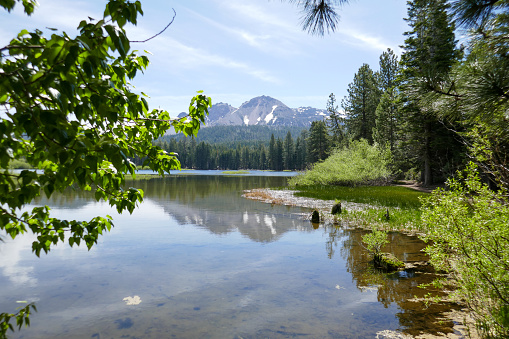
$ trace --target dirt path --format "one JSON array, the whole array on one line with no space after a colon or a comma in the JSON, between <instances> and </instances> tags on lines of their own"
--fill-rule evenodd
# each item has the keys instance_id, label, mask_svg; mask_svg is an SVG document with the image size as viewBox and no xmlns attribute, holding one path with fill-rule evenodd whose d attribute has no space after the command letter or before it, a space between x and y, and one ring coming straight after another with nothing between
<instances>
[{"instance_id":1,"label":"dirt path","mask_svg":"<svg viewBox=\"0 0 509 339\"><path fill-rule=\"evenodd\" d=\"M405 187L413 189L421 192L430 193L434 190L438 188L445 188L444 184L428 186L426 187L415 181L411 180L400 180L398 184L396 184L396 186Z\"/></svg>"}]
</instances>

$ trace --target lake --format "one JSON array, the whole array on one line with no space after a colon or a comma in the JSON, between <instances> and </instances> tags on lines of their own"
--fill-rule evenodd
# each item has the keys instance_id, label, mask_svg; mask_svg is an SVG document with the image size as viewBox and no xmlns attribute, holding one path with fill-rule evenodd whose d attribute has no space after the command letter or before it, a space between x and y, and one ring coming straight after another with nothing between
<instances>
[{"instance_id":1,"label":"lake","mask_svg":"<svg viewBox=\"0 0 509 339\"><path fill-rule=\"evenodd\" d=\"M385 274L371 268L368 254L362 245L361 237L366 231L330 225L315 227L303 217L311 213L309 209L267 204L242 198L242 190L265 187L280 187L286 185L286 174L266 172L248 176L206 175L179 175L130 183L145 191L145 200L133 214L117 215L107 203L94 201L89 194L69 190L64 194L38 200L38 204L48 204L56 217L87 220L97 215L113 215L115 227L88 252L85 246L71 248L64 243L38 258L31 252L32 235L26 235L0 243L0 312L13 312L19 300L34 301L39 311L31 316L31 326L13 334L12 338L347 338L376 338L383 330L400 331L407 334L453 332L451 321L437 319L441 312L450 310L450 306L440 304L427 307L411 298L429 293L417 285L432 281L434 275L429 272L410 271ZM391 232L390 250L404 261L422 261L424 244L416 238Z\"/></svg>"}]
</instances>

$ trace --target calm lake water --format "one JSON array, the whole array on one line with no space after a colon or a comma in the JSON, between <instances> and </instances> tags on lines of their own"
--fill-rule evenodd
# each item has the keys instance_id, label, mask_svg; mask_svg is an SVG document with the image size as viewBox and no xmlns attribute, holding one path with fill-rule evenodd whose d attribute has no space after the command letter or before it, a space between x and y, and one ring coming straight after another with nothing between
<instances>
[{"instance_id":1,"label":"calm lake water","mask_svg":"<svg viewBox=\"0 0 509 339\"><path fill-rule=\"evenodd\" d=\"M361 244L362 230L320 225L317 229L301 215L311 213L307 209L266 204L241 198L244 189L285 186L286 177L268 175L260 176L222 176L184 175L139 181L134 184L145 191L145 202L132 214L117 215L106 203L97 203L85 193L71 191L48 200L40 199L39 204L49 204L57 217L86 220L98 215L111 214L116 226L89 251L85 247L73 248L63 244L37 259L31 251L32 235L27 235L0 243L0 312L12 312L18 305L16 300L34 301L39 311L31 316L31 327L12 334L12 338L323 338L376 338L378 331L395 330L414 335L423 332L452 332L452 322L436 320L440 312L449 309L444 304L425 308L422 303L408 300L428 293L417 285L433 280L433 275L408 271L387 275L370 269L368 253ZM391 233L391 251L404 261L419 261L425 259L421 251L424 245L417 238ZM129 306L124 298L137 296L142 302Z\"/></svg>"}]
</instances>

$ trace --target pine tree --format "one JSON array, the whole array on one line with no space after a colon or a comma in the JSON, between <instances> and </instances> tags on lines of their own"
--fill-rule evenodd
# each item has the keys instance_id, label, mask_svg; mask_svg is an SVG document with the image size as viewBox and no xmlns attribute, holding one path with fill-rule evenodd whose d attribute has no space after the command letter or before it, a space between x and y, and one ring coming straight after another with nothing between
<instances>
[{"instance_id":1,"label":"pine tree","mask_svg":"<svg viewBox=\"0 0 509 339\"><path fill-rule=\"evenodd\" d=\"M295 162L294 157L295 153L294 146L294 142L290 131L289 130L285 138L283 146L283 165L285 170L295 169L294 168L294 164Z\"/></svg>"},{"instance_id":2,"label":"pine tree","mask_svg":"<svg viewBox=\"0 0 509 339\"><path fill-rule=\"evenodd\" d=\"M275 164L276 162L275 170L280 171L284 170L283 169L283 143L282 139L278 137L276 143L276 159Z\"/></svg>"},{"instance_id":3,"label":"pine tree","mask_svg":"<svg viewBox=\"0 0 509 339\"><path fill-rule=\"evenodd\" d=\"M260 156L259 157L259 167L257 167L261 170L266 170L267 168L267 159L265 146L262 143L259 148L259 152Z\"/></svg>"},{"instance_id":4,"label":"pine tree","mask_svg":"<svg viewBox=\"0 0 509 339\"><path fill-rule=\"evenodd\" d=\"M421 179L426 186L433 183L433 174L439 174L440 170L452 166L453 159L448 155L452 153L451 147L457 147L452 134L439 120L432 104L423 99L447 79L452 66L458 60L460 53L456 48L454 25L447 12L448 6L445 0L416 0L408 2L408 21L411 31L405 33L406 37L402 59L402 82L400 89L404 106L402 110L406 123L407 141L404 147L409 147L406 153L414 156L413 161L422 168ZM445 139L452 140L452 145L441 141Z\"/></svg>"},{"instance_id":5,"label":"pine tree","mask_svg":"<svg viewBox=\"0 0 509 339\"><path fill-rule=\"evenodd\" d=\"M307 147L307 143L306 141L308 137L308 131L306 130L302 130L301 134L297 139L295 149L295 158L296 164L295 168L298 170L303 170L306 168L308 156Z\"/></svg>"},{"instance_id":6,"label":"pine tree","mask_svg":"<svg viewBox=\"0 0 509 339\"><path fill-rule=\"evenodd\" d=\"M375 111L375 127L373 131L373 138L375 142L381 145L389 143L391 152L393 152L396 139L396 131L398 122L396 101L397 97L397 78L399 70L399 65L398 58L391 49L387 49L380 57L379 63L380 67L378 74L378 81L379 89L382 95Z\"/></svg>"},{"instance_id":7,"label":"pine tree","mask_svg":"<svg viewBox=\"0 0 509 339\"><path fill-rule=\"evenodd\" d=\"M377 87L375 75L368 64L363 64L355 75L353 82L348 85L348 95L342 100L342 107L345 111L346 117L346 124L349 135L354 140L362 138L368 140L371 144L373 141L372 132L375 125L375 113L379 100L380 95Z\"/></svg>"},{"instance_id":8,"label":"pine tree","mask_svg":"<svg viewBox=\"0 0 509 339\"><path fill-rule=\"evenodd\" d=\"M310 128L309 132L309 136L307 141L308 149L308 158L310 163L314 163L321 160L325 160L327 158L329 151L329 137L326 125L324 121L313 121Z\"/></svg>"},{"instance_id":9,"label":"pine tree","mask_svg":"<svg viewBox=\"0 0 509 339\"><path fill-rule=\"evenodd\" d=\"M277 157L276 150L276 144L274 134L272 134L271 137L269 145L269 157L268 161L269 165L268 168L271 170L275 170L276 168Z\"/></svg>"},{"instance_id":10,"label":"pine tree","mask_svg":"<svg viewBox=\"0 0 509 339\"><path fill-rule=\"evenodd\" d=\"M336 99L333 93L331 93L328 100L327 105L327 109L329 116L326 121L327 126L329 129L331 136L331 143L333 147L337 147L341 145L345 137L344 123L344 119L340 115L338 107L336 103Z\"/></svg>"},{"instance_id":11,"label":"pine tree","mask_svg":"<svg viewBox=\"0 0 509 339\"><path fill-rule=\"evenodd\" d=\"M196 169L205 170L210 169L209 164L210 166L210 161L211 149L210 144L206 143L202 141L202 142L198 143L196 147L195 154L195 161L194 161Z\"/></svg>"}]
</instances>

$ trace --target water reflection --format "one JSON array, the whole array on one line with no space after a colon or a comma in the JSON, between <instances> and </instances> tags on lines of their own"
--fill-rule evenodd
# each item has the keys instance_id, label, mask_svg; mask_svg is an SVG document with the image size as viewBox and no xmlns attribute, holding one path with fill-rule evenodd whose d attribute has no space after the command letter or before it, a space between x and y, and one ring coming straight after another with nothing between
<instances>
[{"instance_id":1,"label":"water reflection","mask_svg":"<svg viewBox=\"0 0 509 339\"><path fill-rule=\"evenodd\" d=\"M425 284L430 284L437 276L432 267L426 263L427 258L423 251L425 244L415 236L410 236L396 232L389 232L389 239L390 243L380 250L391 253L404 262L414 264L414 268L392 273L385 273L374 268L371 263L372 257L362 243L362 236L369 231L358 229L346 229L330 224L325 230L327 235L326 248L328 257L332 259L335 254L335 250L339 247L341 255L346 262L347 271L352 274L352 279L359 291L376 293L378 301L387 309L394 302L400 311L396 314L400 324L400 330L412 335L418 335L424 332L436 335L440 333L454 333L452 320L444 320L440 315L460 307L446 302L427 304L424 301L425 296L429 294L433 296L445 296L444 294L431 288L424 289L418 286Z\"/></svg>"},{"instance_id":2,"label":"water reflection","mask_svg":"<svg viewBox=\"0 0 509 339\"><path fill-rule=\"evenodd\" d=\"M0 287L0 311L12 311L12 304L17 300L37 300L39 312L32 317L32 327L12 336L32 338L102 338L106 337L183 338L255 338L262 337L281 338L305 336L315 338L375 338L378 331L399 329L411 334L422 332L452 332L450 323L437 324L432 321L445 305L425 309L423 303L410 301L414 295L423 296L427 291L416 286L435 277L424 269L388 275L372 270L367 252L361 244L362 231L327 225L313 225L302 218L301 213L310 213L307 209L265 204L239 197L244 189L283 186L287 179L279 177L248 177L180 176L129 183L145 190L145 202L132 214L114 215L107 204L95 202L90 193L69 190L66 194L38 200L39 204L50 204L57 216L65 218L82 218L109 213L113 214L115 226L90 252L59 246L38 260L30 253L29 238L21 237L0 245ZM422 242L393 232L390 251L405 261L423 261ZM128 305L124 298L138 296L141 303Z\"/></svg>"},{"instance_id":3,"label":"water reflection","mask_svg":"<svg viewBox=\"0 0 509 339\"><path fill-rule=\"evenodd\" d=\"M187 175L126 182L126 186L132 186L142 189L145 194L145 200L153 202L161 207L180 224L191 224L204 228L213 234L222 235L236 231L256 242L269 242L278 240L282 234L298 228L303 231L309 231L309 227L300 227L303 214L310 213L308 209L276 205L270 206L269 210L258 202L239 198L244 190L253 188L278 187L286 185L286 177L254 176L219 176ZM54 207L70 209L78 209L93 202L91 192L68 190L65 195L55 195L48 199L42 197L37 200L37 204L47 204Z\"/></svg>"}]
</instances>

